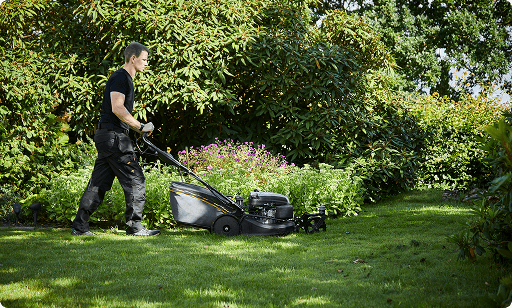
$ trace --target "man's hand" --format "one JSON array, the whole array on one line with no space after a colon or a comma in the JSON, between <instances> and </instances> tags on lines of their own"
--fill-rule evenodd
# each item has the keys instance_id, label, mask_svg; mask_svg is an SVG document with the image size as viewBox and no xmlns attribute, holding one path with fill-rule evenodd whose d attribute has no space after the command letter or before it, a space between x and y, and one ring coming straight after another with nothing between
<instances>
[{"instance_id":1,"label":"man's hand","mask_svg":"<svg viewBox=\"0 0 512 308\"><path fill-rule=\"evenodd\" d=\"M150 122L145 124L144 123L144 127L141 132L142 133L148 133L150 135L153 131L154 130L154 126L152 122Z\"/></svg>"}]
</instances>

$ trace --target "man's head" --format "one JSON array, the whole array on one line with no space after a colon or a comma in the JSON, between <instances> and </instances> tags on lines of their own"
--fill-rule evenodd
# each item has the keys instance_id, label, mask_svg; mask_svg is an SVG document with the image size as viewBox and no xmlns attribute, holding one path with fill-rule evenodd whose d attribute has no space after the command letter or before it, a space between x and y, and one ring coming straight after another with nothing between
<instances>
[{"instance_id":1,"label":"man's head","mask_svg":"<svg viewBox=\"0 0 512 308\"><path fill-rule=\"evenodd\" d=\"M134 56L137 58L139 58L142 52L145 51L149 54L150 51L149 48L137 42L132 42L125 48L124 55L125 59L125 63L129 62L131 57Z\"/></svg>"}]
</instances>

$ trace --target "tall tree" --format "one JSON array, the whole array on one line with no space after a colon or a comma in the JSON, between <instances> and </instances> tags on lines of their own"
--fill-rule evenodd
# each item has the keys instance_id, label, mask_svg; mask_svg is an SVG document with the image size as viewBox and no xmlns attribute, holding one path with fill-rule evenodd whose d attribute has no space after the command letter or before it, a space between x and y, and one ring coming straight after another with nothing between
<instances>
[{"instance_id":1,"label":"tall tree","mask_svg":"<svg viewBox=\"0 0 512 308\"><path fill-rule=\"evenodd\" d=\"M383 41L396 60L401 78L400 88L410 91L424 91L428 89L432 92L436 91L443 95L450 95L456 97L462 92L470 92L477 84L484 90L497 85L510 94L510 72L512 68L512 40L510 27L512 23L512 6L508 0L480 1L452 0L433 0L429 1L411 0L376 0L372 1L348 0L326 0L317 5L317 12L322 14L323 10L335 8L347 10L351 13L366 17L381 36ZM453 71L468 71L468 76L458 89L451 84Z\"/></svg>"}]
</instances>

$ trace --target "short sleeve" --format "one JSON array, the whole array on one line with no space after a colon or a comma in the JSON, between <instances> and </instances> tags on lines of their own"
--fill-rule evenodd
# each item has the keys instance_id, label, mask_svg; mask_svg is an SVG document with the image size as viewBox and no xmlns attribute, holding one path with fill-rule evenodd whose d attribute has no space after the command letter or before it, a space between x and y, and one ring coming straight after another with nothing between
<instances>
[{"instance_id":1,"label":"short sleeve","mask_svg":"<svg viewBox=\"0 0 512 308\"><path fill-rule=\"evenodd\" d=\"M124 94L125 96L129 94L129 88L128 83L124 74L117 74L113 80L111 82L110 88L110 92L118 92Z\"/></svg>"}]
</instances>

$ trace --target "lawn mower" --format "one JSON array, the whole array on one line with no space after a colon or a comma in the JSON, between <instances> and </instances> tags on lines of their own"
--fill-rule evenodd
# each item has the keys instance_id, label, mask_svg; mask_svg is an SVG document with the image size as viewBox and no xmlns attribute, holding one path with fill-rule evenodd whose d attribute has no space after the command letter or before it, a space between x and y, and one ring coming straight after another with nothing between
<instances>
[{"instance_id":1,"label":"lawn mower","mask_svg":"<svg viewBox=\"0 0 512 308\"><path fill-rule=\"evenodd\" d=\"M155 151L157 156L165 163L178 167L182 180L184 175L191 176L204 186L184 182L173 181L170 187L170 199L172 214L177 223L209 230L214 233L227 236L246 235L284 235L302 230L308 233L313 233L322 229L326 231L325 217L326 219L325 207L319 206L319 213L311 214L305 213L301 216L294 218L293 207L286 196L277 193L267 192L260 192L256 190L250 192L247 209L244 205L244 197L224 195L174 158L171 154L156 147L147 137L147 132L141 137L151 151Z\"/></svg>"}]
</instances>

